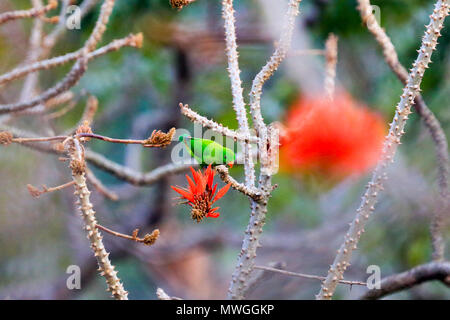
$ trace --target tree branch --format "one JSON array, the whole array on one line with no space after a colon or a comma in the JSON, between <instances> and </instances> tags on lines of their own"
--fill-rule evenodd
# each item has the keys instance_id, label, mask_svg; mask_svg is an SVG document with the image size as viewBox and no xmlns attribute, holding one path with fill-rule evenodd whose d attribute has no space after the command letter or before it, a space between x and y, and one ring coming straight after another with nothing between
<instances>
[{"instance_id":1,"label":"tree branch","mask_svg":"<svg viewBox=\"0 0 450 320\"><path fill-rule=\"evenodd\" d=\"M450 262L433 262L415 267L407 271L397 274L392 275L383 279L380 284L380 289L374 289L370 290L363 295L360 299L378 299L391 294L419 285L424 282L436 280L440 281L450 288Z\"/></svg>"},{"instance_id":2,"label":"tree branch","mask_svg":"<svg viewBox=\"0 0 450 320\"><path fill-rule=\"evenodd\" d=\"M240 71L238 59L236 36L235 21L233 4L233 0L222 0L222 13L224 21L226 47L226 51L228 62L228 71L231 84L231 88L233 100L233 107L236 113L237 120L239 125L239 131L245 136L250 137L250 133L243 94L242 83L240 77ZM255 183L255 173L253 160L251 156L251 145L248 143L243 143L244 162L245 174L245 183L247 187L254 187Z\"/></svg>"},{"instance_id":3,"label":"tree branch","mask_svg":"<svg viewBox=\"0 0 450 320\"><path fill-rule=\"evenodd\" d=\"M273 189L271 183L271 176L274 172L273 163L273 156L276 155L279 141L274 141L279 136L272 127L268 128L265 124L261 114L260 102L263 84L275 71L285 56L290 47L294 26L295 19L299 12L298 8L301 0L290 0L280 41L278 46L274 53L266 64L254 79L250 96L250 108L253 118L253 122L259 139L258 148L261 169L259 179L258 188L262 198L257 201L252 199L251 204L251 215L248 223L236 266L233 273L228 292L228 298L235 299L244 299L246 293L249 286L250 274L253 270L255 262L257 248L260 246L259 241L265 221L267 210L267 206L270 195ZM246 184L247 187L254 187L254 184L250 185Z\"/></svg>"},{"instance_id":4,"label":"tree branch","mask_svg":"<svg viewBox=\"0 0 450 320\"><path fill-rule=\"evenodd\" d=\"M404 89L388 134L385 140L383 148L382 156L373 173L372 178L368 185L360 206L347 234L338 252L318 295L315 297L318 299L331 299L334 293L337 284L339 280L343 279L343 275L347 267L349 266L352 253L357 247L358 242L363 232L370 215L375 209L375 205L377 201L379 192L383 190L383 183L387 178L387 167L393 162L396 151L400 144L400 140L404 133L404 129L415 98L420 90L420 86L424 73L431 61L431 56L436 47L440 32L443 27L443 22L449 11L449 0L438 0L432 15L430 16L431 20L426 30L418 56L414 64L408 79L408 83Z\"/></svg>"},{"instance_id":5,"label":"tree branch","mask_svg":"<svg viewBox=\"0 0 450 320\"><path fill-rule=\"evenodd\" d=\"M257 143L258 139L257 137L245 135L241 133L226 127L221 124L202 116L191 109L189 107L186 103L184 106L181 102L180 105L181 113L193 122L196 123L201 124L204 128L208 128L213 130L223 135L231 138L237 141L242 141L248 143Z\"/></svg>"},{"instance_id":6,"label":"tree branch","mask_svg":"<svg viewBox=\"0 0 450 320\"><path fill-rule=\"evenodd\" d=\"M264 270L281 274L289 276L291 276L309 279L321 280L321 281L325 280L325 277L300 273L293 272L264 266L255 266L255 270L256 269ZM339 283L349 285L355 285L366 286L367 284L366 282L356 281L344 280L340 280Z\"/></svg>"},{"instance_id":7,"label":"tree branch","mask_svg":"<svg viewBox=\"0 0 450 320\"><path fill-rule=\"evenodd\" d=\"M58 1L56 0L49 0L49 2L46 6L38 8L34 8L27 10L21 10L6 12L0 14L0 25L13 20L27 18L34 18L45 14L50 11L58 7Z\"/></svg>"},{"instance_id":8,"label":"tree branch","mask_svg":"<svg viewBox=\"0 0 450 320\"><path fill-rule=\"evenodd\" d=\"M444 256L445 244L442 236L443 222L443 215L448 207L449 192L448 187L448 179L450 170L449 165L450 161L448 151L448 144L446 136L439 121L433 113L428 107L420 94L418 94L415 99L414 107L422 119L431 136L435 146L438 168L438 183L440 196L440 200L432 220L431 229L433 249L433 260L442 260ZM366 24L368 29L373 35L382 48L385 60L394 73L405 86L408 80L408 73L406 69L400 62L394 46L384 29L380 27L372 11L372 8L369 0L358 0L359 6L358 6L362 19Z\"/></svg>"}]
</instances>

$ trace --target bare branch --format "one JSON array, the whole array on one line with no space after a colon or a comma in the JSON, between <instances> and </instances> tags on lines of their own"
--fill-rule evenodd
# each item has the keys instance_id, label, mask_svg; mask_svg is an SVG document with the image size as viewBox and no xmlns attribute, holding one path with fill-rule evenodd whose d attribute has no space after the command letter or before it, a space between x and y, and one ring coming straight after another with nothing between
<instances>
[{"instance_id":1,"label":"bare branch","mask_svg":"<svg viewBox=\"0 0 450 320\"><path fill-rule=\"evenodd\" d=\"M180 106L182 114L195 123L201 124L203 127L211 129L223 135L231 138L236 141L240 141L254 143L258 143L258 138L253 136L249 136L228 128L223 125L200 115L191 109L189 107L186 103L184 106L181 102Z\"/></svg>"},{"instance_id":2,"label":"bare branch","mask_svg":"<svg viewBox=\"0 0 450 320\"><path fill-rule=\"evenodd\" d=\"M238 59L236 36L235 21L233 4L233 0L222 0L222 13L224 21L226 47L226 51L228 62L228 71L231 82L231 88L233 100L233 107L236 113L237 120L239 125L239 131L245 136L250 137L250 133L244 99L243 98L243 92ZM255 173L253 160L251 156L251 145L248 143L243 143L245 178L245 184L249 187L254 187L255 183Z\"/></svg>"},{"instance_id":3,"label":"bare branch","mask_svg":"<svg viewBox=\"0 0 450 320\"><path fill-rule=\"evenodd\" d=\"M49 0L49 2L46 6L39 8L34 8L27 10L21 10L13 11L2 13L0 15L0 25L9 21L26 18L34 18L45 14L50 11L58 7L58 1L56 0Z\"/></svg>"},{"instance_id":4,"label":"bare branch","mask_svg":"<svg viewBox=\"0 0 450 320\"><path fill-rule=\"evenodd\" d=\"M70 186L74 185L75 183L74 181L70 181L70 182L54 187L48 188L48 187L44 185L42 186L42 190L40 190L30 184L27 185L27 188L31 196L35 197L36 198L40 197L43 194L61 190Z\"/></svg>"},{"instance_id":5,"label":"bare branch","mask_svg":"<svg viewBox=\"0 0 450 320\"><path fill-rule=\"evenodd\" d=\"M11 71L0 76L0 86L6 83L20 78L30 73L41 70L45 70L66 64L67 63L79 59L83 51L81 48L80 50L60 56L19 67ZM140 48L142 44L142 33L137 34L132 34L122 39L115 40L101 48L89 53L87 57L88 61L111 52L116 51L125 46Z\"/></svg>"},{"instance_id":6,"label":"bare branch","mask_svg":"<svg viewBox=\"0 0 450 320\"><path fill-rule=\"evenodd\" d=\"M438 183L440 196L440 200L433 217L431 228L433 251L433 260L442 260L444 255L444 241L442 237L442 231L444 222L443 216L448 207L449 192L448 181L450 170L449 165L450 161L448 151L448 141L439 121L433 113L428 107L420 94L418 94L415 99L414 107L423 120L426 127L430 133L435 146L438 165ZM389 66L399 79L406 85L408 78L408 72L400 62L394 46L384 29L380 27L372 11L372 8L369 0L358 0L360 14L368 29L373 35L382 48L385 60Z\"/></svg>"},{"instance_id":7,"label":"bare branch","mask_svg":"<svg viewBox=\"0 0 450 320\"><path fill-rule=\"evenodd\" d=\"M378 299L391 294L419 285L424 282L436 280L440 281L450 288L450 262L432 262L430 263L415 267L407 271L397 274L392 275L381 280L380 289L374 289L370 290L361 297L361 299Z\"/></svg>"},{"instance_id":8,"label":"bare branch","mask_svg":"<svg viewBox=\"0 0 450 320\"><path fill-rule=\"evenodd\" d=\"M238 182L232 177L229 174L228 168L224 165L220 165L215 167L215 169L219 174L221 178L225 183L230 184L232 188L240 192L256 201L260 200L262 196L260 192L255 188L250 189L246 186L245 185Z\"/></svg>"},{"instance_id":9,"label":"bare branch","mask_svg":"<svg viewBox=\"0 0 450 320\"><path fill-rule=\"evenodd\" d=\"M114 231L103 226L98 224L96 224L96 228L104 231L114 236L133 241L144 244L144 245L149 246L153 245L157 240L160 234L160 233L159 229L157 229L153 230L151 234L147 234L142 238L138 237L139 228L134 230L132 235L131 236Z\"/></svg>"},{"instance_id":10,"label":"bare branch","mask_svg":"<svg viewBox=\"0 0 450 320\"><path fill-rule=\"evenodd\" d=\"M277 273L282 274L289 276L300 277L300 278L313 279L322 281L325 280L325 277L314 275L305 274L293 272L275 268L262 266L256 266L253 268L257 269L264 270ZM339 280L339 283L349 285L355 285L366 286L367 284L366 282L356 281L343 280Z\"/></svg>"},{"instance_id":11,"label":"bare branch","mask_svg":"<svg viewBox=\"0 0 450 320\"><path fill-rule=\"evenodd\" d=\"M118 195L113 191L108 189L94 174L89 168L86 168L86 177L89 182L96 188L98 192L104 196L112 201L118 201L119 199Z\"/></svg>"},{"instance_id":12,"label":"bare branch","mask_svg":"<svg viewBox=\"0 0 450 320\"><path fill-rule=\"evenodd\" d=\"M432 15L430 23L427 27L418 56L409 76L407 85L404 89L388 134L384 144L382 156L373 173L372 178L368 185L360 206L347 234L345 235L345 239L338 252L319 293L316 298L319 299L331 299L335 290L338 281L342 279L346 268L350 265L350 261L353 250L357 249L357 244L363 232L370 215L375 209L375 205L377 201L379 192L383 190L383 183L387 178L387 174L386 170L389 164L393 162L396 151L400 143L400 140L403 135L406 122L415 98L420 90L420 86L424 73L431 61L431 56L436 47L440 32L443 27L444 18L449 14L449 0L438 0Z\"/></svg>"},{"instance_id":13,"label":"bare branch","mask_svg":"<svg viewBox=\"0 0 450 320\"><path fill-rule=\"evenodd\" d=\"M151 185L155 183L169 175L181 173L189 170L190 166L196 168L198 164L183 163L179 164L167 164L145 173L140 172L119 164L108 159L102 155L90 150L85 150L85 156L86 160L98 168L113 175L117 178L137 186ZM21 137L21 139L49 139L47 138L41 138L29 132L6 126L0 126L0 130L5 130L0 137L0 146L4 141L6 145L13 142L14 137ZM60 154L61 152L53 146L42 144L38 145L33 142L31 143L24 142L20 144L41 152ZM56 140L62 140L61 136ZM50 139L55 138L56 137L50 137Z\"/></svg>"},{"instance_id":14,"label":"bare branch","mask_svg":"<svg viewBox=\"0 0 450 320\"><path fill-rule=\"evenodd\" d=\"M164 165L146 173L142 173L116 163L97 153L87 150L86 151L86 160L98 168L112 174L119 179L123 180L131 184L139 186L150 185L169 175L187 171L191 166L195 168L196 164L170 164Z\"/></svg>"},{"instance_id":15,"label":"bare branch","mask_svg":"<svg viewBox=\"0 0 450 320\"><path fill-rule=\"evenodd\" d=\"M331 99L333 98L335 92L335 88L336 68L338 57L338 37L331 33L328 38L326 42L326 51L325 58L326 56L325 81L325 91L328 97Z\"/></svg>"},{"instance_id":16,"label":"bare branch","mask_svg":"<svg viewBox=\"0 0 450 320\"><path fill-rule=\"evenodd\" d=\"M287 15L281 36L280 43L271 58L254 79L252 89L250 95L250 107L253 118L253 123L255 127L259 138L258 151L260 158L261 167L258 187L262 197L257 201L252 199L251 206L251 213L236 266L233 273L228 292L228 298L235 299L244 299L246 293L249 285L249 275L253 271L256 255L257 248L260 246L259 241L265 221L268 201L273 188L271 184L271 176L273 173L273 159L278 147L278 140L275 144L272 137L277 136L273 130L268 128L265 124L261 114L260 102L263 84L275 71L289 50L293 32L295 19L299 11L300 0L290 0L288 6ZM246 182L246 187L253 187L254 185L248 185Z\"/></svg>"},{"instance_id":17,"label":"bare branch","mask_svg":"<svg viewBox=\"0 0 450 320\"><path fill-rule=\"evenodd\" d=\"M100 14L95 27L85 44L82 50L81 56L77 59L77 63L73 66L71 70L62 81L57 84L40 95L28 101L4 105L0 105L0 114L22 111L44 103L50 99L53 98L66 91L77 84L80 78L83 76L87 69L88 57L87 59L88 54L94 50L106 29L106 25L112 12L114 6L115 0L105 0L101 8Z\"/></svg>"}]
</instances>

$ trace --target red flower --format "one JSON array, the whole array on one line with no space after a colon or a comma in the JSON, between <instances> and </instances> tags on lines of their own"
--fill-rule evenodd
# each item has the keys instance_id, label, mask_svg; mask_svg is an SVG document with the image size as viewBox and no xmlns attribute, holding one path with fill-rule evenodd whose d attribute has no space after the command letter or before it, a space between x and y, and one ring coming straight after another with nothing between
<instances>
[{"instance_id":1,"label":"red flower","mask_svg":"<svg viewBox=\"0 0 450 320\"><path fill-rule=\"evenodd\" d=\"M185 199L187 204L192 207L191 216L193 220L200 222L204 217L216 218L220 216L220 213L216 211L220 208L218 207L212 208L213 204L227 193L231 185L232 184L228 184L222 188L216 193L217 188L217 184L213 185L213 181L215 172L210 164L203 174L200 170L197 173L191 166L191 170L194 181L187 175L186 176L189 185L189 189L171 186L173 190L177 192L181 195L180 199Z\"/></svg>"},{"instance_id":2,"label":"red flower","mask_svg":"<svg viewBox=\"0 0 450 320\"><path fill-rule=\"evenodd\" d=\"M281 138L281 148L280 153L281 168L289 172L310 173L324 175L329 178L341 178L353 174L361 174L376 164L380 156L385 132L385 126L380 116L356 101L348 93L340 92L331 101L325 97L302 97L293 104L287 116L286 129Z\"/></svg>"}]
</instances>

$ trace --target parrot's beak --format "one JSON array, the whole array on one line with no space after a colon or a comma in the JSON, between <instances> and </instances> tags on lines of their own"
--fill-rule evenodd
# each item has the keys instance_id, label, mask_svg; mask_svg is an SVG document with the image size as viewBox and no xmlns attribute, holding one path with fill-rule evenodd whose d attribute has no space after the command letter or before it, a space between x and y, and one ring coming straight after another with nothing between
<instances>
[{"instance_id":1,"label":"parrot's beak","mask_svg":"<svg viewBox=\"0 0 450 320\"><path fill-rule=\"evenodd\" d=\"M229 162L228 165L230 169L233 167L234 163L233 162Z\"/></svg>"}]
</instances>

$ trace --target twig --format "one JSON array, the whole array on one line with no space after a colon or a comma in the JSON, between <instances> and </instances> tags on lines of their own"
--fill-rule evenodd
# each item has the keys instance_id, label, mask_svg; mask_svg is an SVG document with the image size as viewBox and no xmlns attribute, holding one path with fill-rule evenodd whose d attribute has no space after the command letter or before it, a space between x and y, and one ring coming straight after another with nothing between
<instances>
[{"instance_id":1,"label":"twig","mask_svg":"<svg viewBox=\"0 0 450 320\"><path fill-rule=\"evenodd\" d=\"M113 191L108 189L94 174L89 168L86 168L86 177L89 182L96 188L98 192L104 196L112 201L118 201L119 199L118 195Z\"/></svg>"},{"instance_id":2,"label":"twig","mask_svg":"<svg viewBox=\"0 0 450 320\"><path fill-rule=\"evenodd\" d=\"M46 50L47 51L41 55L47 56L50 50L55 44L57 41L67 29L66 24L66 18L67 8L70 4L70 0L64 0L63 5L61 9L60 17L58 26L49 34L45 37L43 41L43 45ZM84 0L80 6L80 15L82 19L100 0Z\"/></svg>"},{"instance_id":3,"label":"twig","mask_svg":"<svg viewBox=\"0 0 450 320\"><path fill-rule=\"evenodd\" d=\"M0 76L0 86L6 83L20 78L28 74L41 70L46 70L63 65L70 62L78 59L84 51L81 49L74 52L53 58L36 62L26 65L18 67ZM138 48L140 48L142 44L142 33L137 34L132 34L122 39L115 40L108 44L94 51L89 53L87 57L88 61L96 58L111 52L116 51L123 47L128 46Z\"/></svg>"},{"instance_id":4,"label":"twig","mask_svg":"<svg viewBox=\"0 0 450 320\"><path fill-rule=\"evenodd\" d=\"M66 106L62 108L57 111L51 113L44 116L43 118L47 120L53 120L61 117L65 115L76 107L77 103L74 101L70 101ZM30 110L33 111L34 111L34 109Z\"/></svg>"},{"instance_id":5,"label":"twig","mask_svg":"<svg viewBox=\"0 0 450 320\"><path fill-rule=\"evenodd\" d=\"M432 262L415 267L407 271L389 276L380 281L380 289L371 289L362 296L361 299L378 299L383 297L412 287L428 281L438 280L450 288L450 262Z\"/></svg>"},{"instance_id":6,"label":"twig","mask_svg":"<svg viewBox=\"0 0 450 320\"><path fill-rule=\"evenodd\" d=\"M68 136L54 136L50 137L46 137L30 138L13 138L10 142L22 144L23 143L43 142L58 141L62 141L68 138L66 137Z\"/></svg>"},{"instance_id":7,"label":"twig","mask_svg":"<svg viewBox=\"0 0 450 320\"><path fill-rule=\"evenodd\" d=\"M49 0L49 2L46 6L39 8L34 8L27 10L21 10L6 12L0 14L0 25L9 21L26 18L32 18L37 17L43 15L49 11L53 10L53 9L57 8L58 4L58 0Z\"/></svg>"},{"instance_id":8,"label":"twig","mask_svg":"<svg viewBox=\"0 0 450 320\"><path fill-rule=\"evenodd\" d=\"M305 274L288 271L269 267L261 266L256 266L253 268L257 269L264 270L286 275L291 276L309 279L313 279L322 281L325 280L325 277L314 275ZM339 280L339 283L349 285L356 285L365 286L368 284L365 282L357 281L343 280Z\"/></svg>"},{"instance_id":9,"label":"twig","mask_svg":"<svg viewBox=\"0 0 450 320\"><path fill-rule=\"evenodd\" d=\"M184 105L180 102L181 113L193 122L201 124L203 127L211 129L223 135L231 138L236 141L240 141L254 143L258 143L258 138L253 136L249 136L228 128L221 124L202 116L191 109L189 107L187 104Z\"/></svg>"},{"instance_id":10,"label":"twig","mask_svg":"<svg viewBox=\"0 0 450 320\"><path fill-rule=\"evenodd\" d=\"M276 273L269 271L265 270L261 270L259 273L255 274L255 276L249 281L248 286L246 291L246 295L248 296L255 291L256 288L262 283L269 280L270 279L276 275ZM283 262L270 262L268 267L279 269L284 269L287 263Z\"/></svg>"},{"instance_id":11,"label":"twig","mask_svg":"<svg viewBox=\"0 0 450 320\"><path fill-rule=\"evenodd\" d=\"M220 178L222 179L224 183L229 184L227 183L231 184L231 187L249 197L256 201L260 200L262 196L260 192L255 188L251 189L246 186L245 185L238 182L232 177L229 175L229 171L227 167L223 165L215 166L215 170L219 173Z\"/></svg>"},{"instance_id":12,"label":"twig","mask_svg":"<svg viewBox=\"0 0 450 320\"><path fill-rule=\"evenodd\" d=\"M326 42L326 52L325 57L326 57L325 80L325 92L329 99L333 99L335 91L336 68L338 57L338 37L331 33L328 38Z\"/></svg>"},{"instance_id":13,"label":"twig","mask_svg":"<svg viewBox=\"0 0 450 320\"><path fill-rule=\"evenodd\" d=\"M44 25L43 21L39 19L34 19L33 25L29 41L29 47L26 58L23 64L27 64L35 62L39 59L42 49L42 40L44 33ZM35 73L27 77L24 82L21 89L19 101L27 101L34 95L38 92L38 77ZM42 0L31 0L32 4L35 8L42 8L43 4ZM7 119L10 117L4 117Z\"/></svg>"},{"instance_id":14,"label":"twig","mask_svg":"<svg viewBox=\"0 0 450 320\"><path fill-rule=\"evenodd\" d=\"M48 187L44 185L42 186L42 190L40 190L30 184L27 185L27 188L29 192L33 197L37 198L43 194L61 190L70 186L74 185L75 183L74 181L70 181L70 182L54 187L48 188Z\"/></svg>"},{"instance_id":15,"label":"twig","mask_svg":"<svg viewBox=\"0 0 450 320\"><path fill-rule=\"evenodd\" d=\"M373 173L372 178L362 199L361 204L347 234L345 235L345 239L338 252L319 293L316 297L318 299L331 299L335 290L338 281L343 278L343 274L350 263L352 252L357 248L357 244L363 232L371 213L375 210L375 206L379 193L383 188L383 181L387 179L387 167L393 160L401 138L404 133L405 124L411 111L412 104L420 89L420 85L425 71L431 61L431 56L437 44L437 40L443 26L444 18L448 15L449 7L449 0L438 0L432 15L430 23L427 27L418 56L408 79L408 83L404 89L388 134L384 144L382 156Z\"/></svg>"},{"instance_id":16,"label":"twig","mask_svg":"<svg viewBox=\"0 0 450 320\"><path fill-rule=\"evenodd\" d=\"M78 129L82 126L88 126L90 127L94 119L94 117L98 109L98 100L95 96L91 95L90 95L86 103L85 108L80 120L78 122L75 126L69 129L64 132L64 135L72 135L76 134ZM55 116L60 116L60 114L56 114L53 118L55 118ZM60 111L64 111L64 109ZM67 106L70 107L71 105Z\"/></svg>"},{"instance_id":17,"label":"twig","mask_svg":"<svg viewBox=\"0 0 450 320\"><path fill-rule=\"evenodd\" d=\"M87 57L86 59L87 51L85 54L78 59L76 64L72 67L71 71L67 74L63 80L58 83L53 87L48 89L40 95L30 100L23 102L11 103L13 104L0 105L0 115L13 112L17 112L32 108L37 105L42 104L66 91L77 84L79 80L86 71L87 69Z\"/></svg>"},{"instance_id":18,"label":"twig","mask_svg":"<svg viewBox=\"0 0 450 320\"><path fill-rule=\"evenodd\" d=\"M104 231L114 236L133 241L144 244L144 245L149 246L153 245L159 237L160 233L159 229L157 229L153 230L151 234L147 234L143 237L145 238L140 238L137 236L139 231L139 229L135 229L133 232L132 236L131 236L114 231L103 226L98 224L96 224L96 228Z\"/></svg>"},{"instance_id":19,"label":"twig","mask_svg":"<svg viewBox=\"0 0 450 320\"><path fill-rule=\"evenodd\" d=\"M78 138L87 138L91 139L91 138L113 143L126 144L139 144L144 147L155 148L163 148L170 144L175 133L175 128L172 128L168 133L164 133L158 130L158 131L154 130L149 138L143 140L129 139L120 139L112 138L92 133L77 133L76 136Z\"/></svg>"}]
</instances>

